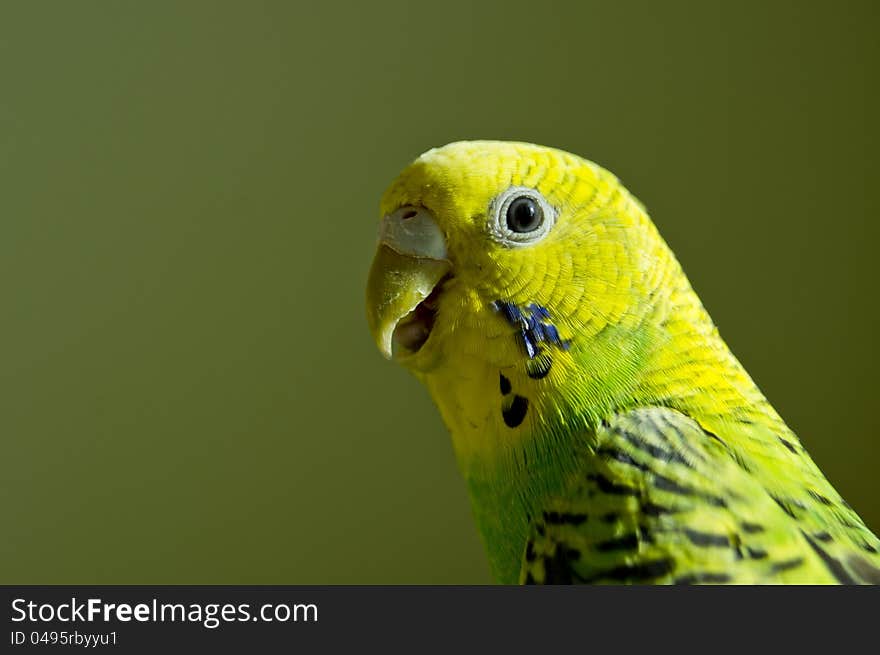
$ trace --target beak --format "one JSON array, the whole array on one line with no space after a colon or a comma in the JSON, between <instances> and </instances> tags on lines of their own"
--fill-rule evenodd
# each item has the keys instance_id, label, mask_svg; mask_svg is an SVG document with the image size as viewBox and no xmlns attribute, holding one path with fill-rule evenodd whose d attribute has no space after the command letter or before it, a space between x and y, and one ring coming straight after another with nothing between
<instances>
[{"instance_id":1,"label":"beak","mask_svg":"<svg viewBox=\"0 0 880 655\"><path fill-rule=\"evenodd\" d=\"M379 245L370 270L366 295L368 324L377 346L386 358L391 359L401 344L395 342L395 329L409 323L408 333L412 334L413 328L418 328L424 333L415 350L426 340L433 322L417 325L415 318L419 304L427 298L452 267L447 257L445 237L429 210L417 207L404 207L383 218L379 236ZM411 336L403 347L409 354L414 353ZM433 307L424 311L433 312Z\"/></svg>"}]
</instances>

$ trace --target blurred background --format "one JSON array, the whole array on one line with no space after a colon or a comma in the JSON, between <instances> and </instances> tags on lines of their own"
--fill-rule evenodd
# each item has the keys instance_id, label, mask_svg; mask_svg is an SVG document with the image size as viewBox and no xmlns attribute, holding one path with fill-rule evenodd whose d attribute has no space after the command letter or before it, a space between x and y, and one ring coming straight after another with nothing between
<instances>
[{"instance_id":1,"label":"blurred background","mask_svg":"<svg viewBox=\"0 0 880 655\"><path fill-rule=\"evenodd\" d=\"M4 3L0 12L0 430L0 583L482 583L491 580L446 432L424 389L402 369L380 358L363 318L365 276L373 252L380 194L402 167L427 148L465 138L517 139L561 147L608 166L645 202L730 345L839 490L875 531L880 529L880 444L877 413L878 69L877 11L869 1L838 4L644 2L457 2L429 3L151 2Z\"/></svg>"}]
</instances>

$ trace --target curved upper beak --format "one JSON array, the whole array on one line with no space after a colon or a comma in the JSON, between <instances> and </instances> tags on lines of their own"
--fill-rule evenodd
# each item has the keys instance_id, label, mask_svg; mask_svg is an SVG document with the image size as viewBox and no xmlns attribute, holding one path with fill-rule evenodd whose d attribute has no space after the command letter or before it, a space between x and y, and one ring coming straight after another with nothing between
<instances>
[{"instance_id":1,"label":"curved upper beak","mask_svg":"<svg viewBox=\"0 0 880 655\"><path fill-rule=\"evenodd\" d=\"M384 356L391 359L395 352L395 330L407 316L414 312L419 304L429 296L436 286L451 269L447 254L445 236L428 209L416 207L403 207L384 217L380 228L379 243L369 274L366 297L367 320L373 337Z\"/></svg>"}]
</instances>

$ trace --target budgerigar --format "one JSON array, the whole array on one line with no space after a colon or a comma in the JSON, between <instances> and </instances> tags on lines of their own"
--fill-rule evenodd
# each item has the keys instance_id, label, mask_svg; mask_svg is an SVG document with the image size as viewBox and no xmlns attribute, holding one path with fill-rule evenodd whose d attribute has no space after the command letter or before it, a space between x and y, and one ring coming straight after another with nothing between
<instances>
[{"instance_id":1,"label":"budgerigar","mask_svg":"<svg viewBox=\"0 0 880 655\"><path fill-rule=\"evenodd\" d=\"M458 142L426 152L402 172L382 197L379 242L366 290L368 322L380 350L413 372L427 387L449 431L494 576L500 583L880 583L880 542L829 483L723 341L673 255L640 204L612 174L597 165L562 151L526 143Z\"/></svg>"}]
</instances>

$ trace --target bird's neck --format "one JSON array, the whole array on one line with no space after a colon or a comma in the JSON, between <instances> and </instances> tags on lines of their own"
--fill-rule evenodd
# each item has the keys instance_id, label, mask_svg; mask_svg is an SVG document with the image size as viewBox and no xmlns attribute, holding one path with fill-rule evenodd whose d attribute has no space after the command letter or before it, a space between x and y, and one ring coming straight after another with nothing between
<instances>
[{"instance_id":1,"label":"bird's neck","mask_svg":"<svg viewBox=\"0 0 880 655\"><path fill-rule=\"evenodd\" d=\"M460 467L468 484L475 517L490 558L491 569L499 581L516 583L524 544L528 538L532 520L551 497L562 496L591 448L597 422L634 407L661 405L682 411L711 431L720 431L725 424L740 421L770 425L778 432L789 431L725 344L681 271L666 296L657 295L638 328L606 326L584 345L574 344L570 353L557 353L551 374L540 380L530 379L522 366L503 370L512 389L499 388L499 367L476 351L451 364L450 370L469 372L466 376L433 376L426 381L451 433ZM530 402L523 425L512 428L502 420L502 410L511 397L520 394ZM778 438L759 434L763 447L779 450ZM753 448L758 442L743 445Z\"/></svg>"}]
</instances>

